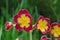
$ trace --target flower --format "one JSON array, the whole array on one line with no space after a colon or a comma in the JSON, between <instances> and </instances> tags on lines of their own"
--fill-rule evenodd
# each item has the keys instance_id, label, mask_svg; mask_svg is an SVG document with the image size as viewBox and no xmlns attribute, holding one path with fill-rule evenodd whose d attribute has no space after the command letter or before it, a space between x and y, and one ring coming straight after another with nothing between
<instances>
[{"instance_id":1,"label":"flower","mask_svg":"<svg viewBox=\"0 0 60 40\"><path fill-rule=\"evenodd\" d=\"M45 35L43 35L40 40L50 40L50 38L49 38Z\"/></svg>"},{"instance_id":2,"label":"flower","mask_svg":"<svg viewBox=\"0 0 60 40\"><path fill-rule=\"evenodd\" d=\"M6 32L7 31L11 29L13 25L12 22L7 22L5 24L6 28Z\"/></svg>"},{"instance_id":3,"label":"flower","mask_svg":"<svg viewBox=\"0 0 60 40\"><path fill-rule=\"evenodd\" d=\"M20 10L19 9L18 15L17 13L14 17L14 22L16 23L16 27L15 27L19 32L23 29L27 32L29 32L32 28L32 22L31 24L32 20L32 16L29 14L28 10L24 9Z\"/></svg>"},{"instance_id":4,"label":"flower","mask_svg":"<svg viewBox=\"0 0 60 40\"><path fill-rule=\"evenodd\" d=\"M60 36L60 24L59 24L55 22L53 23L52 23L51 27L50 34L57 38L59 38Z\"/></svg>"},{"instance_id":5,"label":"flower","mask_svg":"<svg viewBox=\"0 0 60 40\"><path fill-rule=\"evenodd\" d=\"M46 34L47 31L48 33L50 26L50 22L49 18L44 18L43 16L39 16L38 20L35 25L36 28L42 32L42 34Z\"/></svg>"}]
</instances>

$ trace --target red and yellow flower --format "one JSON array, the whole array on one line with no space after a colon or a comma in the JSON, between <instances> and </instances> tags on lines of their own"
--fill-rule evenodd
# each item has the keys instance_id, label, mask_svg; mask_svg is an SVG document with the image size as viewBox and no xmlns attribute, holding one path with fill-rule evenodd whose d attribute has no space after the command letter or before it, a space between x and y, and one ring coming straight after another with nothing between
<instances>
[{"instance_id":1,"label":"red and yellow flower","mask_svg":"<svg viewBox=\"0 0 60 40\"><path fill-rule=\"evenodd\" d=\"M50 40L50 38L49 38L45 35L43 35L40 40Z\"/></svg>"},{"instance_id":2,"label":"red and yellow flower","mask_svg":"<svg viewBox=\"0 0 60 40\"><path fill-rule=\"evenodd\" d=\"M13 25L12 22L7 22L5 24L6 28L6 32L7 31L11 29Z\"/></svg>"},{"instance_id":3,"label":"red and yellow flower","mask_svg":"<svg viewBox=\"0 0 60 40\"><path fill-rule=\"evenodd\" d=\"M42 17L44 16L39 16L39 17L35 25L35 27L39 30L44 34L46 34L46 31L47 33L50 27L50 20L47 18Z\"/></svg>"},{"instance_id":4,"label":"red and yellow flower","mask_svg":"<svg viewBox=\"0 0 60 40\"><path fill-rule=\"evenodd\" d=\"M29 14L28 10L24 9L20 10L19 9L18 15L17 13L14 17L14 20L16 24L16 28L18 31L22 31L20 30L23 29L28 32L32 29L32 16Z\"/></svg>"},{"instance_id":5,"label":"red and yellow flower","mask_svg":"<svg viewBox=\"0 0 60 40\"><path fill-rule=\"evenodd\" d=\"M60 36L60 24L56 23L52 23L51 27L50 34L57 38L59 38Z\"/></svg>"}]
</instances>

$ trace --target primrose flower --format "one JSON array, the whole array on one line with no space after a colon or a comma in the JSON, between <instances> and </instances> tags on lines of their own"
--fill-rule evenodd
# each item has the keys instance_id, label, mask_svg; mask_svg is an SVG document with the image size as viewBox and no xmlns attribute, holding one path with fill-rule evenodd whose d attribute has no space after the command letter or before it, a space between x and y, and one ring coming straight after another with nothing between
<instances>
[{"instance_id":1,"label":"primrose flower","mask_svg":"<svg viewBox=\"0 0 60 40\"><path fill-rule=\"evenodd\" d=\"M52 23L51 27L50 34L57 38L59 38L60 36L60 24L56 23Z\"/></svg>"},{"instance_id":2,"label":"primrose flower","mask_svg":"<svg viewBox=\"0 0 60 40\"><path fill-rule=\"evenodd\" d=\"M7 31L11 29L13 25L12 22L7 22L5 24L6 28L6 32Z\"/></svg>"},{"instance_id":3,"label":"primrose flower","mask_svg":"<svg viewBox=\"0 0 60 40\"><path fill-rule=\"evenodd\" d=\"M45 35L43 35L40 40L50 40L50 38L49 38Z\"/></svg>"},{"instance_id":4,"label":"primrose flower","mask_svg":"<svg viewBox=\"0 0 60 40\"><path fill-rule=\"evenodd\" d=\"M50 22L49 18L44 18L43 16L39 16L38 20L35 25L36 28L42 32L42 34L46 34L47 31L48 33L50 26Z\"/></svg>"},{"instance_id":5,"label":"primrose flower","mask_svg":"<svg viewBox=\"0 0 60 40\"><path fill-rule=\"evenodd\" d=\"M14 17L14 20L16 24L16 28L19 32L20 31L23 29L27 32L29 32L32 28L32 16L30 15L28 10L24 9L20 10L19 9L18 15L17 13Z\"/></svg>"}]
</instances>

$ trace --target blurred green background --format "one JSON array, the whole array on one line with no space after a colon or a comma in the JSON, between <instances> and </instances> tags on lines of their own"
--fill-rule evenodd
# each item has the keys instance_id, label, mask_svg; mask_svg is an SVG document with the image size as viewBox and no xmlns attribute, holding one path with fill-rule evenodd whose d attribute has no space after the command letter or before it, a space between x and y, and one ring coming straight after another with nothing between
<instances>
[{"instance_id":1,"label":"blurred green background","mask_svg":"<svg viewBox=\"0 0 60 40\"><path fill-rule=\"evenodd\" d=\"M0 40L16 40L16 38L23 38L25 40L29 40L29 33L26 32L22 30L21 32L16 32L18 31L14 28L13 28L9 31L7 32L5 29L5 23L6 21L10 21L13 22L13 16L18 13L18 10L21 9L25 9L29 10L29 11L33 18L32 23L33 25L37 20L39 15L44 15L42 16L50 18L51 22L52 24L52 22L56 22L60 23L60 0L0 0ZM33 36L33 40L39 40L42 35L40 31L36 30L34 30L32 34ZM47 35L47 36L51 37L48 35ZM52 38L52 40L53 40L53 39Z\"/></svg>"}]
</instances>

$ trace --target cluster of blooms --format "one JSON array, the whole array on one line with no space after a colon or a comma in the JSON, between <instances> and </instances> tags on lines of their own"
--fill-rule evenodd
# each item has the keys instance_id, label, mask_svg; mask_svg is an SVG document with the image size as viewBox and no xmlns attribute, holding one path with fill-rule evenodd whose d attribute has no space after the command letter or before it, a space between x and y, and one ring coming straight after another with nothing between
<instances>
[{"instance_id":1,"label":"cluster of blooms","mask_svg":"<svg viewBox=\"0 0 60 40\"><path fill-rule=\"evenodd\" d=\"M7 31L11 29L13 27L11 26L16 26L15 27L18 32L20 32L23 28L26 32L30 32L30 29L31 31L33 27L32 26L32 17L29 12L28 10L24 9L20 10L19 10L18 14L15 15L14 18L15 25L14 24L11 22L7 22L5 23L6 29ZM34 29L35 27L36 29L41 31L42 34L46 34L48 31L48 33L56 38L59 38L60 36L60 24L55 22L50 25L50 19L48 18L42 17L44 16L39 16L38 20L37 21L34 25ZM50 38L49 38L44 35L45 36L42 36L40 40L50 40Z\"/></svg>"}]
</instances>

